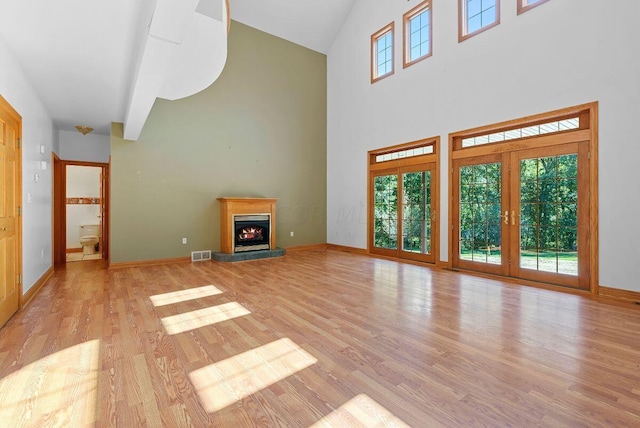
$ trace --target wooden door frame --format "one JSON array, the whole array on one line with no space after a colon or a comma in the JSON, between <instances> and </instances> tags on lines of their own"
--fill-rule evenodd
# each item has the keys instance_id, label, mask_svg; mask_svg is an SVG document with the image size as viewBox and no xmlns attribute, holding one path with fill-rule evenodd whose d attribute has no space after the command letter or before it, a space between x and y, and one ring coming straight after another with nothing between
<instances>
[{"instance_id":1,"label":"wooden door frame","mask_svg":"<svg viewBox=\"0 0 640 428\"><path fill-rule=\"evenodd\" d=\"M494 153L501 153L540 147L552 146L562 143L575 143L588 141L589 181L589 218L588 222L589 234L588 292L598 295L599 289L598 186L598 101L575 106L480 127L465 130L449 134L449 201L449 229L450 233L448 262L442 263L443 267L453 268L453 254L454 248L453 241L457 238L453 235L454 225L453 207L455 203L452 197L453 193L454 170L453 165L454 160L470 156ZM481 136L564 119L577 116L580 120L578 129L541 135L463 148L462 140L466 138ZM561 290L586 291L579 289L568 289L560 285L548 284L524 280L518 281L542 287L550 287Z\"/></svg>"},{"instance_id":2,"label":"wooden door frame","mask_svg":"<svg viewBox=\"0 0 640 428\"><path fill-rule=\"evenodd\" d=\"M54 153L52 153L52 165L53 177L52 184L53 188L52 221L53 226L52 235L53 250L52 255L53 259L52 262L54 266L66 263L66 168L64 162Z\"/></svg>"},{"instance_id":3,"label":"wooden door frame","mask_svg":"<svg viewBox=\"0 0 640 428\"><path fill-rule=\"evenodd\" d=\"M53 231L53 261L54 265L58 265L66 263L66 166L80 166L97 167L101 168L101 185L103 190L104 198L102 201L102 214L101 221L102 229L101 244L102 260L109 260L109 241L110 227L109 223L110 215L110 163L89 162L81 161L67 161L59 159L54 152L52 161L53 167L53 211L52 215Z\"/></svg>"}]
</instances>

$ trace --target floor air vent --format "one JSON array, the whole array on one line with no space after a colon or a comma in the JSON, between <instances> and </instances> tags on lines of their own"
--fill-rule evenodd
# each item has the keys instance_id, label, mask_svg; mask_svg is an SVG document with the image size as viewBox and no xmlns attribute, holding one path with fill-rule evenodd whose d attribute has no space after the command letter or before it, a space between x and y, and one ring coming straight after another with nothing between
<instances>
[{"instance_id":1,"label":"floor air vent","mask_svg":"<svg viewBox=\"0 0 640 428\"><path fill-rule=\"evenodd\" d=\"M209 250L204 250L202 251L195 251L191 252L191 261L193 262L200 261L211 260L211 251Z\"/></svg>"}]
</instances>

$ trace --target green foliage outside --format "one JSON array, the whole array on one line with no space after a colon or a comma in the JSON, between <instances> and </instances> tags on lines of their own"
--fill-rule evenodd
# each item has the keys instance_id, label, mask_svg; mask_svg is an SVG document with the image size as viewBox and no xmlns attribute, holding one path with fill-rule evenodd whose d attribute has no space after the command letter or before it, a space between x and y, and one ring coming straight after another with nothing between
<instances>
[{"instance_id":1,"label":"green foliage outside","mask_svg":"<svg viewBox=\"0 0 640 428\"><path fill-rule=\"evenodd\" d=\"M402 243L402 250L420 253L429 253L431 249L431 225L430 221L431 207L431 176L429 171L402 174L402 228L403 232ZM388 175L375 177L374 184L374 245L379 248L397 249L398 244L397 240L398 226L397 221L398 211L398 175Z\"/></svg>"},{"instance_id":2,"label":"green foliage outside","mask_svg":"<svg viewBox=\"0 0 640 428\"><path fill-rule=\"evenodd\" d=\"M398 184L396 175L388 175L386 176L376 176L374 182L374 245L380 248L397 249L397 210Z\"/></svg>"},{"instance_id":3,"label":"green foliage outside","mask_svg":"<svg viewBox=\"0 0 640 428\"><path fill-rule=\"evenodd\" d=\"M577 154L525 159L520 162L520 208L519 218L522 267L567 272L577 272L577 211L578 207ZM503 171L501 162L460 167L460 257L464 259L497 264L501 264L501 233L503 220L501 184ZM431 174L427 171L402 174L402 250L426 254L431 251ZM374 185L374 245L379 248L398 249L398 175L375 176Z\"/></svg>"},{"instance_id":4,"label":"green foliage outside","mask_svg":"<svg viewBox=\"0 0 640 428\"><path fill-rule=\"evenodd\" d=\"M577 154L564 155L521 160L520 165L520 211L519 216L521 247L521 257L552 258L559 262L577 260ZM500 190L502 173L500 163L461 167L460 172L460 251L462 259L482 261L499 264L501 244L501 223L504 219L501 215L501 194ZM522 261L523 267L529 267L533 264Z\"/></svg>"}]
</instances>

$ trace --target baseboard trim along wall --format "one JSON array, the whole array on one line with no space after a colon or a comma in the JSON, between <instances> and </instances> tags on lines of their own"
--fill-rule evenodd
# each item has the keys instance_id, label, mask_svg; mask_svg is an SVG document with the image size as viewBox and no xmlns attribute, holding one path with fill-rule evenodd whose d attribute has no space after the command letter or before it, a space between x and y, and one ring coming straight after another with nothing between
<instances>
[{"instance_id":1,"label":"baseboard trim along wall","mask_svg":"<svg viewBox=\"0 0 640 428\"><path fill-rule=\"evenodd\" d=\"M636 302L640 302L640 292L632 291L600 286L598 295L608 297Z\"/></svg>"},{"instance_id":2,"label":"baseboard trim along wall","mask_svg":"<svg viewBox=\"0 0 640 428\"><path fill-rule=\"evenodd\" d=\"M359 248L340 245L334 244L326 244L327 249L346 252L358 254L363 255L368 255L367 249L363 249Z\"/></svg>"},{"instance_id":3,"label":"baseboard trim along wall","mask_svg":"<svg viewBox=\"0 0 640 428\"><path fill-rule=\"evenodd\" d=\"M315 244L303 245L299 246L287 247L286 250L289 254L289 252L308 251L326 251L327 247L327 244L322 243L324 244Z\"/></svg>"},{"instance_id":4,"label":"baseboard trim along wall","mask_svg":"<svg viewBox=\"0 0 640 428\"><path fill-rule=\"evenodd\" d=\"M20 310L27 306L39 291L42 287L52 276L54 272L54 268L52 265L36 282L22 297L21 295L20 304Z\"/></svg>"},{"instance_id":5,"label":"baseboard trim along wall","mask_svg":"<svg viewBox=\"0 0 640 428\"><path fill-rule=\"evenodd\" d=\"M148 266L169 264L191 262L191 258L189 256L185 257L169 258L150 260L132 261L127 262L123 262L109 263L109 269L118 269L136 267Z\"/></svg>"}]
</instances>

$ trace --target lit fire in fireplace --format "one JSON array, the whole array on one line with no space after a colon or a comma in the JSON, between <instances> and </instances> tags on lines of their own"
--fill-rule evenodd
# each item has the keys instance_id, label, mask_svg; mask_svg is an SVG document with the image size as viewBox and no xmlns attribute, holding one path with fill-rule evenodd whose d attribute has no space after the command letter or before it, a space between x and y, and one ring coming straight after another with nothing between
<instances>
[{"instance_id":1,"label":"lit fire in fireplace","mask_svg":"<svg viewBox=\"0 0 640 428\"><path fill-rule=\"evenodd\" d=\"M263 238L262 234L263 232L263 228L261 227L249 227L247 228L243 228L240 234L239 233L239 238L241 241L252 240L262 240Z\"/></svg>"}]
</instances>

